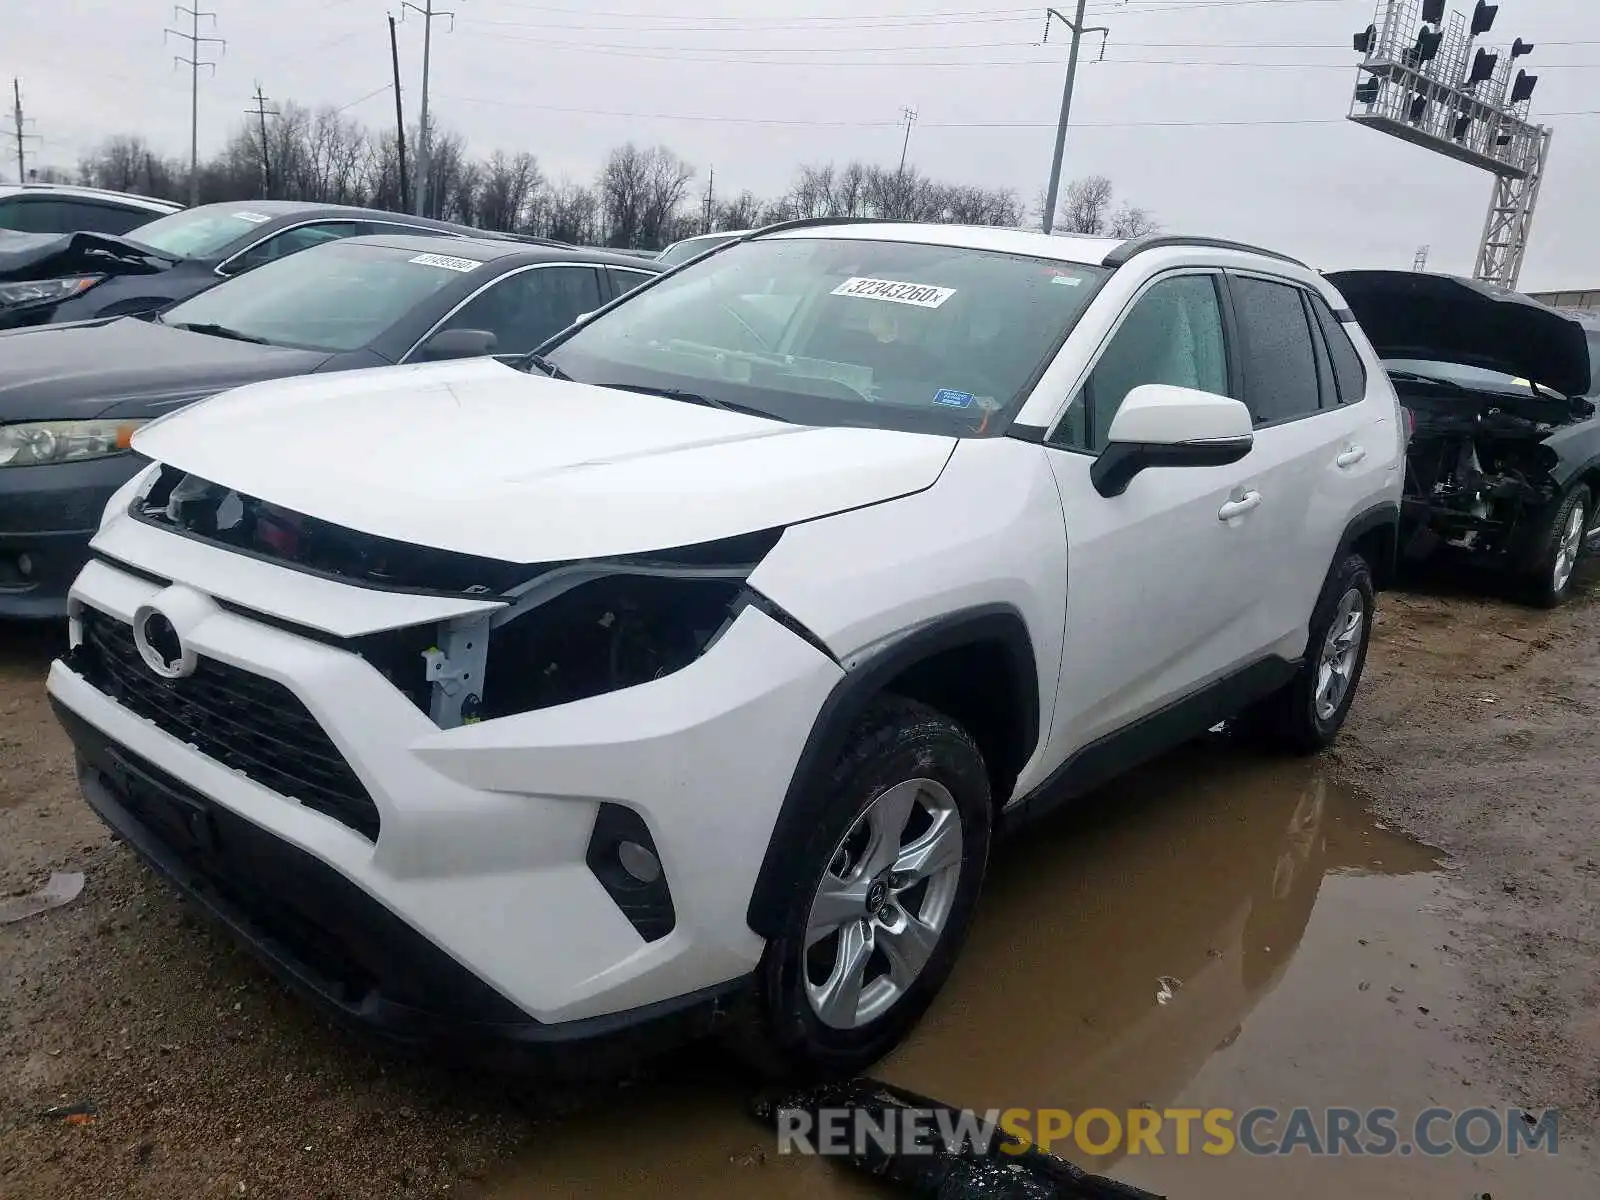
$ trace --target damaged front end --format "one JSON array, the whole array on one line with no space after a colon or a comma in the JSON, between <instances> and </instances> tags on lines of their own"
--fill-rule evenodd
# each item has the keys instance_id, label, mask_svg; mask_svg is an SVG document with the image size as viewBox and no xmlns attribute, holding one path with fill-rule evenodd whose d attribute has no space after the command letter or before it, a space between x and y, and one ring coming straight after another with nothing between
<instances>
[{"instance_id":1,"label":"damaged front end","mask_svg":"<svg viewBox=\"0 0 1600 1200\"><path fill-rule=\"evenodd\" d=\"M1405 505L1409 538L1403 548L1408 557L1422 557L1443 546L1473 555L1499 558L1515 554L1536 528L1541 515L1561 494L1555 473L1561 459L1545 440L1563 428L1594 415L1592 403L1534 392L1474 391L1450 382L1421 379L1399 371L1391 373L1402 405L1411 413L1413 428L1408 450Z\"/></svg>"},{"instance_id":2,"label":"damaged front end","mask_svg":"<svg viewBox=\"0 0 1600 1200\"><path fill-rule=\"evenodd\" d=\"M755 606L793 628L793 621L748 587L745 581L782 534L775 528L713 542L622 557L522 565L410 544L336 526L164 465L128 510L135 520L286 567L371 588L493 602L493 606L443 622L344 639L296 628L361 655L443 730L569 703L655 680L685 668L705 653L746 607Z\"/></svg>"},{"instance_id":3,"label":"damaged front end","mask_svg":"<svg viewBox=\"0 0 1600 1200\"><path fill-rule=\"evenodd\" d=\"M177 261L117 236L87 232L58 235L0 231L0 325L27 324L30 316L45 320L56 305L86 292L112 276L152 274L169 269Z\"/></svg>"},{"instance_id":4,"label":"damaged front end","mask_svg":"<svg viewBox=\"0 0 1600 1200\"><path fill-rule=\"evenodd\" d=\"M1580 323L1526 296L1482 281L1426 272L1354 270L1329 273L1381 360L1411 421L1405 492L1405 557L1420 558L1441 547L1517 569L1568 485L1576 446L1588 436L1570 428L1595 417L1594 405L1585 398L1597 385L1586 331Z\"/></svg>"}]
</instances>

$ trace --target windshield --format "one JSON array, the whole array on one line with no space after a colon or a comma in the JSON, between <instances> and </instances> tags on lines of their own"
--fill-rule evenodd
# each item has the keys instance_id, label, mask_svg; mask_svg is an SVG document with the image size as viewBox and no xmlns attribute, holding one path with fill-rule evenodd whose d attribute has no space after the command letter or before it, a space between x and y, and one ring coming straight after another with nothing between
<instances>
[{"instance_id":1,"label":"windshield","mask_svg":"<svg viewBox=\"0 0 1600 1200\"><path fill-rule=\"evenodd\" d=\"M765 239L739 244L636 293L621 305L562 337L546 358L576 380L606 386L677 390L798 424L866 426L973 436L1001 434L1109 271L1102 268L992 251L899 242L806 237Z\"/></svg>"},{"instance_id":2,"label":"windshield","mask_svg":"<svg viewBox=\"0 0 1600 1200\"><path fill-rule=\"evenodd\" d=\"M668 247L658 255L656 260L666 267L672 267L687 260L736 238L738 234L731 233L726 235L703 237L680 241Z\"/></svg>"},{"instance_id":3,"label":"windshield","mask_svg":"<svg viewBox=\"0 0 1600 1200\"><path fill-rule=\"evenodd\" d=\"M129 240L175 258L205 258L214 255L271 219L266 214L250 211L247 206L209 206L204 208L183 211L162 217L135 228L124 235Z\"/></svg>"},{"instance_id":4,"label":"windshield","mask_svg":"<svg viewBox=\"0 0 1600 1200\"><path fill-rule=\"evenodd\" d=\"M385 246L344 241L312 247L223 282L165 311L159 319L167 325L211 326L235 335L278 345L334 352L355 350L369 345L427 298L463 280L462 264L470 260L449 258L450 267L438 265L439 256Z\"/></svg>"}]
</instances>

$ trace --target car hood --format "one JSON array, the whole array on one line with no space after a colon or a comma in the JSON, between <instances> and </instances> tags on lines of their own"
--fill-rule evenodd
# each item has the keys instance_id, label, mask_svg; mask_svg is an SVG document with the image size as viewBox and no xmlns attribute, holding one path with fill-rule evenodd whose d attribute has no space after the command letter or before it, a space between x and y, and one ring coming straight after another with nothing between
<instances>
[{"instance_id":1,"label":"car hood","mask_svg":"<svg viewBox=\"0 0 1600 1200\"><path fill-rule=\"evenodd\" d=\"M100 233L42 234L0 230L0 283L44 279L79 273L115 275L155 273L169 268L177 261L122 238Z\"/></svg>"},{"instance_id":2,"label":"car hood","mask_svg":"<svg viewBox=\"0 0 1600 1200\"><path fill-rule=\"evenodd\" d=\"M259 345L185 331L125 316L85 322L40 326L0 333L0 420L93 418L115 407L119 417L157 416L164 407L249 382L309 372L331 357L326 353Z\"/></svg>"},{"instance_id":3,"label":"car hood","mask_svg":"<svg viewBox=\"0 0 1600 1200\"><path fill-rule=\"evenodd\" d=\"M1471 279L1419 272L1356 270L1330 273L1326 277L1340 293L1382 359L1431 359L1499 371L1543 385L1566 396L1583 396L1591 380L1588 342L1583 327L1563 314L1524 295Z\"/></svg>"},{"instance_id":4,"label":"car hood","mask_svg":"<svg viewBox=\"0 0 1600 1200\"><path fill-rule=\"evenodd\" d=\"M518 563L561 561L669 549L790 524L924 490L936 481L956 445L954 438L873 429L804 427L664 398L532 376L486 359L354 371L243 387L149 425L133 437L137 452L237 491L347 528L430 547Z\"/></svg>"}]
</instances>

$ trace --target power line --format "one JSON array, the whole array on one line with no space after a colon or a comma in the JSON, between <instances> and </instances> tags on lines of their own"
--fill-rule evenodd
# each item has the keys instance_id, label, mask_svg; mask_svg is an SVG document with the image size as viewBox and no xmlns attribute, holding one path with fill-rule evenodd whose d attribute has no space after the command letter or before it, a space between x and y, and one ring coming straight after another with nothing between
<instances>
[{"instance_id":1,"label":"power line","mask_svg":"<svg viewBox=\"0 0 1600 1200\"><path fill-rule=\"evenodd\" d=\"M14 78L13 83L14 106L11 116L14 131L9 135L14 139L17 162L18 184L26 182L26 168L25 164L26 142L30 140L39 140L39 136L25 132L27 126L34 122L24 116L19 79Z\"/></svg>"},{"instance_id":2,"label":"power line","mask_svg":"<svg viewBox=\"0 0 1600 1200\"><path fill-rule=\"evenodd\" d=\"M191 156L189 178L189 202L191 206L197 205L199 200L198 144L198 78L201 67L209 67L215 73L216 64L200 58L202 44L213 44L222 48L220 52L225 54L225 40L215 37L202 37L199 32L201 18L209 18L215 28L216 14L177 5L174 19L187 15L191 18L191 31L186 33L168 27L163 36L174 36L189 43L191 57L175 56L174 65L187 64L191 69Z\"/></svg>"},{"instance_id":3,"label":"power line","mask_svg":"<svg viewBox=\"0 0 1600 1200\"><path fill-rule=\"evenodd\" d=\"M903 122L899 120L832 120L747 117L702 114L626 111L551 105L536 102L441 93L440 98L456 103L480 104L528 109L579 116L593 116L632 120L659 120L717 124L805 128L899 128ZM1288 126L1329 126L1347 124L1346 118L1254 118L1250 119L1194 119L1076 122L1074 128L1124 129L1131 128L1245 128ZM919 126L935 129L1032 129L1055 128L1056 121L919 121ZM1547 118L1600 116L1598 109L1545 113Z\"/></svg>"},{"instance_id":4,"label":"power line","mask_svg":"<svg viewBox=\"0 0 1600 1200\"><path fill-rule=\"evenodd\" d=\"M266 126L266 116L280 116L279 109L267 107L267 99L258 80L255 92L255 108L243 110L249 115L254 115L258 118L263 172L263 198L272 199L272 184L270 158Z\"/></svg>"}]
</instances>

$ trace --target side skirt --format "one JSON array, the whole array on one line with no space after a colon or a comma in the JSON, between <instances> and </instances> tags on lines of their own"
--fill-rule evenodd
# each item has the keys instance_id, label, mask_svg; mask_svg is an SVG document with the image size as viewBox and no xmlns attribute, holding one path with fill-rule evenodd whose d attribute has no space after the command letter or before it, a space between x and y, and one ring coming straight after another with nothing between
<instances>
[{"instance_id":1,"label":"side skirt","mask_svg":"<svg viewBox=\"0 0 1600 1200\"><path fill-rule=\"evenodd\" d=\"M1000 832L1008 833L1065 804L1078 799L1131 770L1158 757L1192 739L1289 683L1299 669L1299 662L1270 656L1234 672L1079 749L1041 784L1002 812Z\"/></svg>"}]
</instances>

